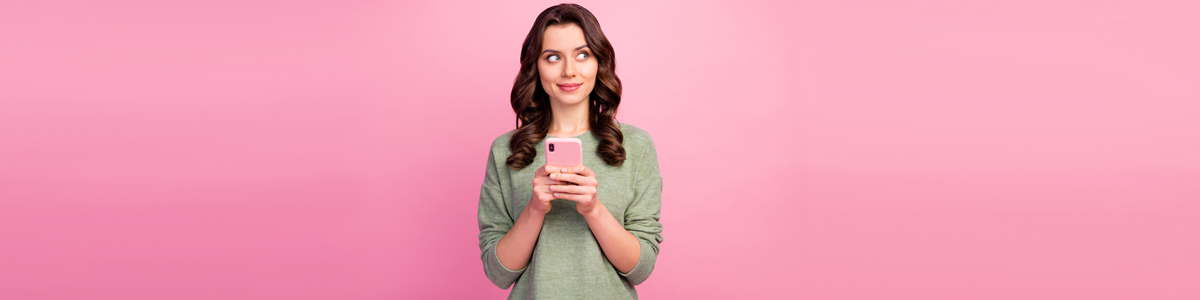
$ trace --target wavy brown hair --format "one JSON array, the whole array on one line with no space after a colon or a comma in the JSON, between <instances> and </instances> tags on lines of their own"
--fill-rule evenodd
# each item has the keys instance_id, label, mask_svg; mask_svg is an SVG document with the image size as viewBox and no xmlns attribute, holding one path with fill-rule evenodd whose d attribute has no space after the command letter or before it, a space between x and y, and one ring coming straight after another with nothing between
<instances>
[{"instance_id":1,"label":"wavy brown hair","mask_svg":"<svg viewBox=\"0 0 1200 300\"><path fill-rule=\"evenodd\" d=\"M511 138L509 147L512 153L507 159L506 164L510 169L521 169L531 164L536 154L535 144L546 137L552 120L549 97L540 83L538 64L546 28L555 25L574 24L582 28L588 46L598 62L596 84L589 95L589 124L591 131L600 141L596 152L610 166L620 166L626 158L626 152L622 144L624 136L614 120L622 93L621 83L615 72L615 52L603 33L597 20L591 12L578 4L560 4L546 9L540 14L523 42L520 58L521 67L514 82L510 98L512 107L516 115L516 129Z\"/></svg>"}]
</instances>

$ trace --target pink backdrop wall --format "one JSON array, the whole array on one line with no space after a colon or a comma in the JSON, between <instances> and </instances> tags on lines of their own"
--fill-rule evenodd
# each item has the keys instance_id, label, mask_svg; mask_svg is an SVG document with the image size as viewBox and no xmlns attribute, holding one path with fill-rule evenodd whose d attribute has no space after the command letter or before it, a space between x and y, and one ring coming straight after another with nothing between
<instances>
[{"instance_id":1,"label":"pink backdrop wall","mask_svg":"<svg viewBox=\"0 0 1200 300\"><path fill-rule=\"evenodd\" d=\"M648 130L656 142L665 183L663 202L664 241L655 274L637 290L646 299L1200 299L1200 25L1200 7L1193 1L937 1L675 2L582 2L597 15L616 48L625 94L618 119ZM478 299L506 296L483 276L477 245L476 208L488 143L513 125L507 99L521 41L537 13L555 1L453 3L385 1L15 1L0 1L0 299Z\"/></svg>"}]
</instances>

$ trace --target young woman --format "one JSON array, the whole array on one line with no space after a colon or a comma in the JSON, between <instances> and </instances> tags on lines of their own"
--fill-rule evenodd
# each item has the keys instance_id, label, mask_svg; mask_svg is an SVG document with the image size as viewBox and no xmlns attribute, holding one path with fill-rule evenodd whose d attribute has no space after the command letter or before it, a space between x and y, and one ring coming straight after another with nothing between
<instances>
[{"instance_id":1,"label":"young woman","mask_svg":"<svg viewBox=\"0 0 1200 300\"><path fill-rule=\"evenodd\" d=\"M658 168L656 152L650 136L639 128L614 121L621 95L621 83L615 73L614 51L595 17L583 7L575 4L562 4L545 9L538 17L524 41L520 58L521 65L511 93L511 103L517 118L517 128L498 137L492 143L478 209L479 238L485 274L494 284L503 289L513 286L509 298L580 299L637 299L634 287L646 280L653 270L662 238L660 216L662 181ZM584 152L583 166L546 166L543 146L545 137L575 137L582 140Z\"/></svg>"}]
</instances>

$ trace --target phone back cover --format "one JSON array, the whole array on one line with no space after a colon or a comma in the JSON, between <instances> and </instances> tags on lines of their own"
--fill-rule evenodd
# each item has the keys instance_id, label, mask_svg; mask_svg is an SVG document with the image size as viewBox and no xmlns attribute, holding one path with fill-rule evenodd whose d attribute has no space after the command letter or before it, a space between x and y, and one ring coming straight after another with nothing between
<instances>
[{"instance_id":1,"label":"phone back cover","mask_svg":"<svg viewBox=\"0 0 1200 300\"><path fill-rule=\"evenodd\" d=\"M544 145L544 152L546 156L547 165L552 165L566 167L582 165L582 143L580 139L576 138L546 138ZM552 143L555 148L552 153L549 148Z\"/></svg>"}]
</instances>

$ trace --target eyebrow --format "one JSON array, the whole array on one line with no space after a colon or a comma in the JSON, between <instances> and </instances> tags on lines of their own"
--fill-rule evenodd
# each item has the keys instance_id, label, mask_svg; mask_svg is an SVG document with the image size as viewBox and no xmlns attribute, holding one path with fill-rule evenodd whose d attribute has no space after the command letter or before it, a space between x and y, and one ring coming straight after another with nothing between
<instances>
[{"instance_id":1,"label":"eyebrow","mask_svg":"<svg viewBox=\"0 0 1200 300\"><path fill-rule=\"evenodd\" d=\"M547 49L542 52L543 54L548 52L555 53L560 53L559 51L551 49ZM577 51L588 47L588 45L583 45L581 46L577 47L573 50Z\"/></svg>"}]
</instances>

